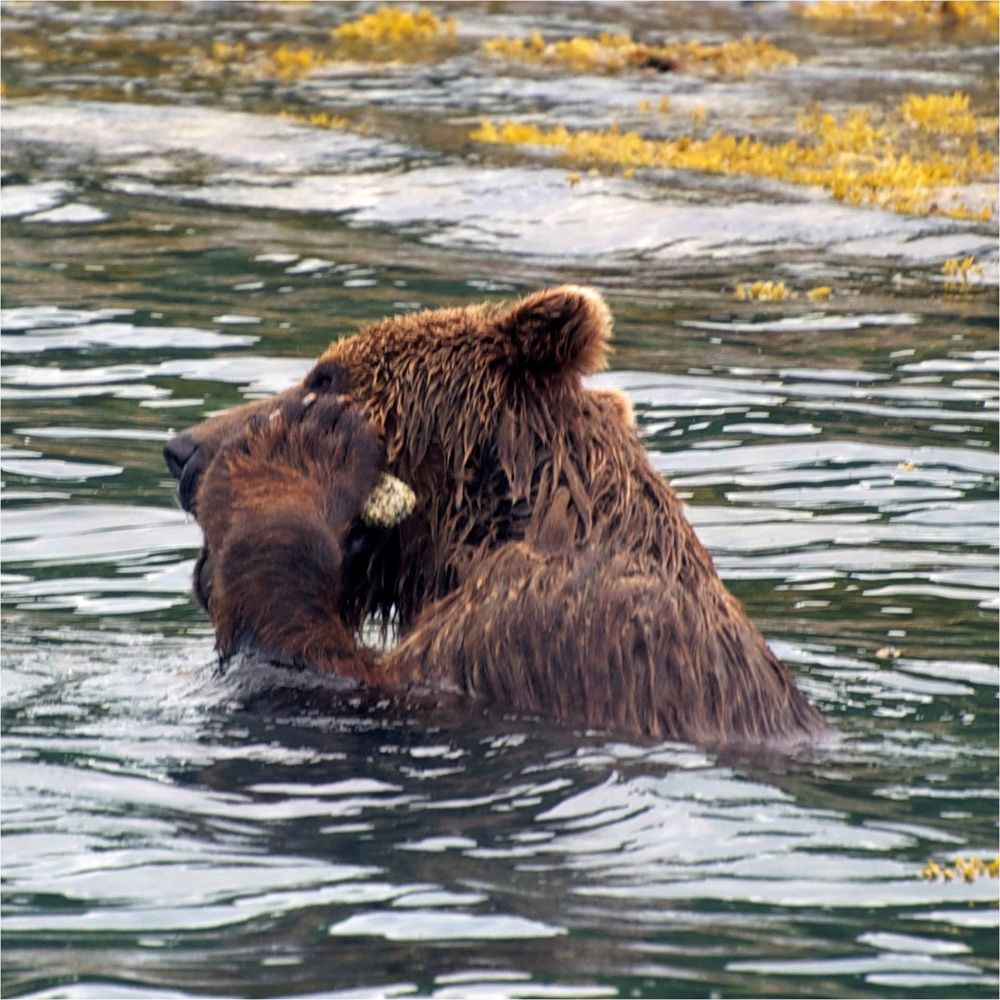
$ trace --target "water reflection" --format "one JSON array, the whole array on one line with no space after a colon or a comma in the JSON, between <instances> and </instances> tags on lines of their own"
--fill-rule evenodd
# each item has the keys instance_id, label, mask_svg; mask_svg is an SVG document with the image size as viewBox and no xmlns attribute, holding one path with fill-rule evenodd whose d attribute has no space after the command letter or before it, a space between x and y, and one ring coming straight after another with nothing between
<instances>
[{"instance_id":1,"label":"water reflection","mask_svg":"<svg viewBox=\"0 0 1000 1000\"><path fill-rule=\"evenodd\" d=\"M224 992L225 982L197 963L200 948L231 949L266 932L268 946L257 967L282 971L286 990L322 956L337 955L337 982L349 983L372 958L356 942L381 939L386 969L415 946L427 948L420 963L442 981L472 960L477 939L491 940L487 969L542 970L553 952L525 950L527 940L559 940L559 967L597 975L605 956L587 946L587 929L623 936L631 968L679 969L688 980L749 973L795 978L815 968L869 975L906 974L928 987L960 971L967 983L987 984L976 961L954 959L978 948L968 937L954 949L918 946L923 928L948 926L948 905L960 904L954 928L996 927L993 884L924 883L914 877L915 859L944 850L989 848L968 838L970 817L948 821L944 814L953 801L920 784L950 766L946 743L914 732L908 761L904 739L846 745L810 760L725 763L684 746L639 747L495 719L439 729L407 719L318 711L273 699L271 712L242 710L208 674L209 648L155 637L108 645L82 635L7 653L6 870L11 881L5 931L12 942L70 942L46 966L56 976L64 961L96 970L111 957L122 975ZM923 822L901 822L898 806L903 789L908 800L924 800ZM857 913L879 911L881 930L855 936ZM183 934L193 967L178 966L170 944ZM827 928L825 945L806 929L821 909ZM956 794L966 806L976 796L968 775ZM886 803L856 813L865 791ZM809 950L810 960L789 958L788 944ZM98 932L110 942L97 950L86 941ZM900 956L920 953L920 961L903 965ZM747 905L760 915L747 925ZM16 982L31 968L17 964Z\"/></svg>"}]
</instances>

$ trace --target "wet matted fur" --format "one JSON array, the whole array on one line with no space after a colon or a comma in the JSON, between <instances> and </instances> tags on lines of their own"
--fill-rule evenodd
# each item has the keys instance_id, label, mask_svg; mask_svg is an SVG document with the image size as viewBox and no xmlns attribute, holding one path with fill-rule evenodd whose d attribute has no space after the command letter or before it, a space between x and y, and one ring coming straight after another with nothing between
<instances>
[{"instance_id":1,"label":"wet matted fur","mask_svg":"<svg viewBox=\"0 0 1000 1000\"><path fill-rule=\"evenodd\" d=\"M827 728L722 583L669 484L651 467L621 393L585 389L581 377L604 366L612 322L602 298L590 289L563 285L513 303L433 311L387 319L329 347L300 385L276 396L207 420L181 436L180 494L205 529L206 543L195 582L213 617L223 653L238 635L251 635L272 654L390 688L448 692L498 707L625 733L706 743L749 743L809 739ZM366 494L383 468L413 487L417 508L400 526L374 532L356 517ZM401 642L381 658L356 645L357 628L367 616L397 619Z\"/></svg>"}]
</instances>

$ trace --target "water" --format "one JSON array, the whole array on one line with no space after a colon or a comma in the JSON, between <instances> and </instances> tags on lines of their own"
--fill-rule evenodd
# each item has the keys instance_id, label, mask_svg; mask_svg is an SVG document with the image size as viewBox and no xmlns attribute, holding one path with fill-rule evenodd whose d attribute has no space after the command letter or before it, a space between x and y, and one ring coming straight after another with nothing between
<instances>
[{"instance_id":1,"label":"water","mask_svg":"<svg viewBox=\"0 0 1000 1000\"><path fill-rule=\"evenodd\" d=\"M644 97L704 103L724 126L822 100L893 102L908 91L967 89L982 114L995 107L995 50L959 33L841 30L800 20L780 5L636 7L454 6L462 37L663 23L686 35L769 33L804 57L790 96L787 74L724 83L690 76L574 78L483 63L469 43L445 63L334 67L294 82L198 78L184 60L193 47L242 36L313 43L348 12L341 5L28 5L5 9L4 192L3 994L9 996L996 996L997 880L922 881L924 862L997 851L996 227L843 207L812 191L731 178L586 176L570 186L564 166L472 146L463 137L481 114L604 124ZM292 382L329 341L387 313L509 296L562 280L594 283L607 294L617 321L613 369L595 380L630 394L654 464L672 479L726 581L843 736L840 748L794 757L724 758L681 745L645 745L479 713L448 720L347 713L317 691L282 689L247 700L238 680L215 675L210 626L188 593L199 530L176 508L159 449L174 429ZM735 283L764 278L835 289L830 301L734 302ZM975 253L985 286L962 295L944 290L942 260ZM344 113L366 130L319 130L274 114L286 108Z\"/></svg>"}]
</instances>

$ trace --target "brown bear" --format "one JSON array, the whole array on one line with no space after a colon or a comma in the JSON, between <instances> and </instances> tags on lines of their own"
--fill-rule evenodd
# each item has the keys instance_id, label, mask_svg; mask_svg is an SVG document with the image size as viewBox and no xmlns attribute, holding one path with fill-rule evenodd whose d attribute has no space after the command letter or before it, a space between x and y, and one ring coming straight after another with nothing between
<instances>
[{"instance_id":1,"label":"brown bear","mask_svg":"<svg viewBox=\"0 0 1000 1000\"><path fill-rule=\"evenodd\" d=\"M194 584L214 619L222 655L248 642L277 658L343 674L386 689L459 695L486 705L608 731L709 744L799 742L827 732L827 727L722 583L669 484L651 467L634 426L628 402L619 392L587 389L581 378L604 367L612 322L601 296L589 289L568 286L542 291L511 304L437 310L387 319L329 347L300 385L207 420L169 442L164 451L185 507L195 512L206 537ZM415 511L395 528L369 528L357 515L383 468L410 485L418 498ZM358 627L371 616L398 623L399 643L381 656L357 644Z\"/></svg>"}]
</instances>

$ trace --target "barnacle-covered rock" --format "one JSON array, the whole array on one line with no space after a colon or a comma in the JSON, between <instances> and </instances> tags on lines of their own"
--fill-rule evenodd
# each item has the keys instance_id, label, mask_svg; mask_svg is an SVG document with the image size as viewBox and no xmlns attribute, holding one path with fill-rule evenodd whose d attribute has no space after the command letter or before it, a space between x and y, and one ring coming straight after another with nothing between
<instances>
[{"instance_id":1,"label":"barnacle-covered rock","mask_svg":"<svg viewBox=\"0 0 1000 1000\"><path fill-rule=\"evenodd\" d=\"M416 497L412 489L399 479L387 473L383 473L361 511L361 516L364 523L372 527L390 528L396 526L413 512L416 504Z\"/></svg>"}]
</instances>

